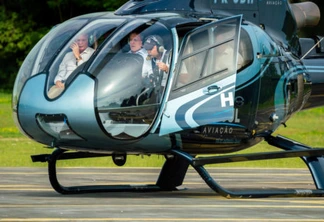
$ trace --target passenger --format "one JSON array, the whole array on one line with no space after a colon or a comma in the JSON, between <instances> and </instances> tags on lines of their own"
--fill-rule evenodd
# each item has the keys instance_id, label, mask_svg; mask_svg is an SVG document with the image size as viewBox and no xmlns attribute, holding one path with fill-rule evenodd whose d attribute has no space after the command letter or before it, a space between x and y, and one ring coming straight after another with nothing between
<instances>
[{"instance_id":1,"label":"passenger","mask_svg":"<svg viewBox=\"0 0 324 222\"><path fill-rule=\"evenodd\" d=\"M88 60L94 52L95 50L92 48L87 45L89 45L88 40L88 35L86 34L81 34L76 40L76 41L72 43L70 47L72 50L72 52L68 52L64 57L59 67L59 71L54 80L54 86L49 90L48 95L49 98L54 98L61 94L64 90L65 86L64 82L76 68Z\"/></svg>"},{"instance_id":2,"label":"passenger","mask_svg":"<svg viewBox=\"0 0 324 222\"><path fill-rule=\"evenodd\" d=\"M142 76L142 78L147 78L150 73L152 72L151 69L151 64L149 60L147 60L148 55L147 51L143 48L143 39L141 34L137 32L132 32L129 37L129 41L130 51L127 53L131 53L141 55L143 59Z\"/></svg>"}]
</instances>

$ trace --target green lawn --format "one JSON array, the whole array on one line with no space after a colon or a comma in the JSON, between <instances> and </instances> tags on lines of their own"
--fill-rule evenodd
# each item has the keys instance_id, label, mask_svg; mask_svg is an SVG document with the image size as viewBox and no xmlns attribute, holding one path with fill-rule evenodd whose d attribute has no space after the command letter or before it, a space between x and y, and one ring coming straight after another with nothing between
<instances>
[{"instance_id":1,"label":"green lawn","mask_svg":"<svg viewBox=\"0 0 324 222\"><path fill-rule=\"evenodd\" d=\"M0 167L7 167L20 166L27 167L32 166L37 167L42 166L46 167L46 163L32 163L29 155L34 155L53 152L52 150L44 147L44 145L35 142L21 134L13 121L11 109L11 94L0 92ZM314 147L324 147L324 140L322 139L324 134L324 107L298 113L291 119L287 123L287 128L281 127L276 133ZM299 158L288 158L290 159L270 160L262 161L242 162L227 164L221 164L216 166L223 167L283 167L287 168L306 167ZM88 167L92 166L101 167L113 167L114 165L108 156L103 158L93 158L74 160L59 161L60 166L77 166ZM129 156L125 167L137 166L135 167L161 167L164 161L164 156ZM277 150L263 142L255 146L241 152L265 152Z\"/></svg>"}]
</instances>

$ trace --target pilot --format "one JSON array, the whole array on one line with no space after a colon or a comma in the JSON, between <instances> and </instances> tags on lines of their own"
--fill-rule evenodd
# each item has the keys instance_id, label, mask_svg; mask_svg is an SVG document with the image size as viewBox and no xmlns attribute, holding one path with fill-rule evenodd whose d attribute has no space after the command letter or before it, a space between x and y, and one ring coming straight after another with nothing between
<instances>
[{"instance_id":1,"label":"pilot","mask_svg":"<svg viewBox=\"0 0 324 222\"><path fill-rule=\"evenodd\" d=\"M148 54L148 60L151 60L151 73L150 77L153 84L153 86L160 86L165 87L168 73L169 71L169 52L164 48L163 41L161 37L157 35L152 35L147 37L144 44L144 48L147 50Z\"/></svg>"},{"instance_id":2,"label":"pilot","mask_svg":"<svg viewBox=\"0 0 324 222\"><path fill-rule=\"evenodd\" d=\"M141 34L137 32L132 32L129 37L129 43L130 49L128 53L131 53L140 55L144 58L143 59L142 76L143 78L147 78L148 76L152 71L151 66L151 62L148 60L147 59L148 54L146 50L143 47L143 39Z\"/></svg>"},{"instance_id":3,"label":"pilot","mask_svg":"<svg viewBox=\"0 0 324 222\"><path fill-rule=\"evenodd\" d=\"M68 52L64 57L59 67L59 70L57 75L54 80L54 86L49 90L48 95L49 98L54 98L61 94L64 90L65 85L64 84L65 81L76 68L88 60L94 52L95 50L92 48L88 46L88 35L86 34L82 34L77 37L76 41L72 43L70 47L72 50L72 52Z\"/></svg>"}]
</instances>

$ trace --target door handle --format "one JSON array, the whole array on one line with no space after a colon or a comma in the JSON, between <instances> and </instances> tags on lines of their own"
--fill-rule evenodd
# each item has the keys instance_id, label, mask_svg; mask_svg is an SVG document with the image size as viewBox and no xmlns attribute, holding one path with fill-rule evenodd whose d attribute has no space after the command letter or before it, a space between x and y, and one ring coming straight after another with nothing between
<instances>
[{"instance_id":1,"label":"door handle","mask_svg":"<svg viewBox=\"0 0 324 222\"><path fill-rule=\"evenodd\" d=\"M204 94L211 95L216 93L220 91L219 90L222 88L216 85L212 85L210 86L209 86L203 90Z\"/></svg>"}]
</instances>

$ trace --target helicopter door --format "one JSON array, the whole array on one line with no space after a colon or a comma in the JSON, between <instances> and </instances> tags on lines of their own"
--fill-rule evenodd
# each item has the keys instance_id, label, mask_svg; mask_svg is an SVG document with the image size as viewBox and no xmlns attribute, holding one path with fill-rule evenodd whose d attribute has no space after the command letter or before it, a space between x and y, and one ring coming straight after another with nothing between
<instances>
[{"instance_id":1,"label":"helicopter door","mask_svg":"<svg viewBox=\"0 0 324 222\"><path fill-rule=\"evenodd\" d=\"M184 130L193 129L200 126L225 122L232 122L234 119L234 102L236 75L238 56L238 47L240 34L241 16L236 16L201 26L193 30L184 37L182 42L182 46L179 53L179 58L176 67L176 71L169 96L163 115L160 130L160 135L163 135Z\"/></svg>"}]
</instances>

